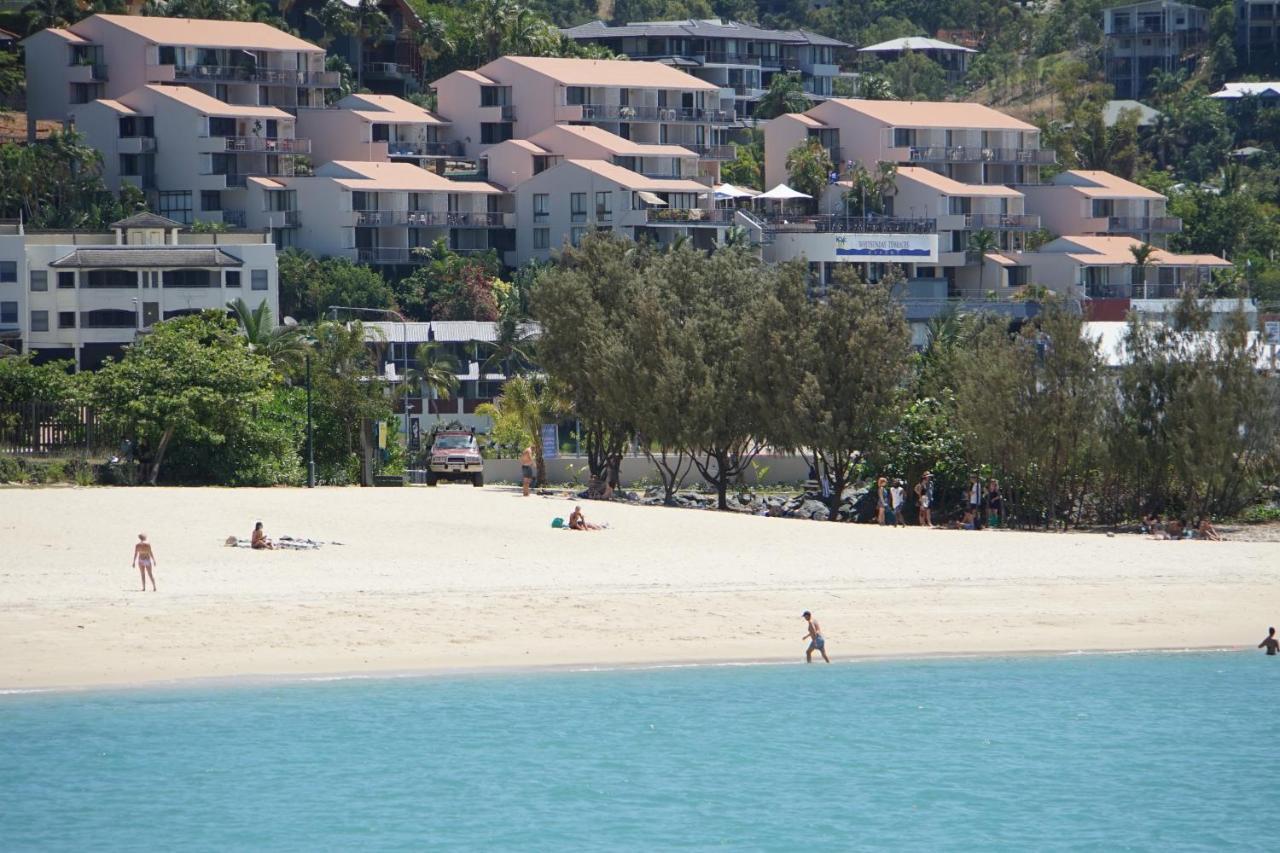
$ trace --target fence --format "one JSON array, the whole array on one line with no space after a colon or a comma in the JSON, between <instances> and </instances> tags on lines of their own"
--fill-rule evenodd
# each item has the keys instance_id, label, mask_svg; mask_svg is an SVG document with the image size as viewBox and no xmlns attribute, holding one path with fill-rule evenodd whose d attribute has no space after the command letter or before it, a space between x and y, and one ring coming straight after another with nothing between
<instances>
[{"instance_id":1,"label":"fence","mask_svg":"<svg viewBox=\"0 0 1280 853\"><path fill-rule=\"evenodd\" d=\"M15 456L42 456L79 454L90 455L113 451L120 446L122 435L118 429L104 427L92 408L37 401L24 403L0 404L0 454Z\"/></svg>"}]
</instances>

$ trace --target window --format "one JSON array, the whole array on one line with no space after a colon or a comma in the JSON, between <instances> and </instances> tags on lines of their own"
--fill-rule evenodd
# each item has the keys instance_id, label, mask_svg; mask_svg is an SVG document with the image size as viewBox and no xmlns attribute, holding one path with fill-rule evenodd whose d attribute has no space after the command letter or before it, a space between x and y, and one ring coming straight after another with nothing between
<instances>
[{"instance_id":1,"label":"window","mask_svg":"<svg viewBox=\"0 0 1280 853\"><path fill-rule=\"evenodd\" d=\"M134 289L138 286L137 273L130 270L110 269L88 270L85 286L89 288L101 288Z\"/></svg>"},{"instance_id":2,"label":"window","mask_svg":"<svg viewBox=\"0 0 1280 853\"><path fill-rule=\"evenodd\" d=\"M136 328L137 322L137 316L135 311L116 309L101 309L83 312L81 324L83 328Z\"/></svg>"},{"instance_id":3,"label":"window","mask_svg":"<svg viewBox=\"0 0 1280 853\"><path fill-rule=\"evenodd\" d=\"M58 271L58 289L74 289L76 285L76 273L73 271Z\"/></svg>"},{"instance_id":4,"label":"window","mask_svg":"<svg viewBox=\"0 0 1280 853\"><path fill-rule=\"evenodd\" d=\"M186 225L192 224L192 193L188 191L166 191L158 193L158 207L156 213Z\"/></svg>"},{"instance_id":5,"label":"window","mask_svg":"<svg viewBox=\"0 0 1280 853\"><path fill-rule=\"evenodd\" d=\"M609 191L595 192L595 207L597 219L606 221L611 219L611 206L612 192Z\"/></svg>"},{"instance_id":6,"label":"window","mask_svg":"<svg viewBox=\"0 0 1280 853\"><path fill-rule=\"evenodd\" d=\"M533 248L536 250L545 250L549 248L549 228L533 228Z\"/></svg>"},{"instance_id":7,"label":"window","mask_svg":"<svg viewBox=\"0 0 1280 853\"><path fill-rule=\"evenodd\" d=\"M572 228L570 232L570 241L573 246L579 246L581 242L588 232L588 229L584 228Z\"/></svg>"},{"instance_id":8,"label":"window","mask_svg":"<svg viewBox=\"0 0 1280 853\"><path fill-rule=\"evenodd\" d=\"M513 138L513 125L509 122L486 122L481 124L481 145L488 145L496 144Z\"/></svg>"},{"instance_id":9,"label":"window","mask_svg":"<svg viewBox=\"0 0 1280 853\"><path fill-rule=\"evenodd\" d=\"M251 289L257 291L264 291L268 289L268 272L264 269L254 269L251 274Z\"/></svg>"},{"instance_id":10,"label":"window","mask_svg":"<svg viewBox=\"0 0 1280 853\"><path fill-rule=\"evenodd\" d=\"M582 105L586 103L586 96L587 88L578 86L570 86L566 88L566 105Z\"/></svg>"},{"instance_id":11,"label":"window","mask_svg":"<svg viewBox=\"0 0 1280 853\"><path fill-rule=\"evenodd\" d=\"M481 106L485 107L504 106L510 104L510 87L506 86L481 86Z\"/></svg>"},{"instance_id":12,"label":"window","mask_svg":"<svg viewBox=\"0 0 1280 853\"><path fill-rule=\"evenodd\" d=\"M178 270L167 270L162 273L163 284L164 288L205 288L218 285L216 281L212 281L209 271L201 269L180 269Z\"/></svg>"},{"instance_id":13,"label":"window","mask_svg":"<svg viewBox=\"0 0 1280 853\"><path fill-rule=\"evenodd\" d=\"M48 272L45 270L34 270L30 272L30 290L34 292L44 292L48 290Z\"/></svg>"},{"instance_id":14,"label":"window","mask_svg":"<svg viewBox=\"0 0 1280 853\"><path fill-rule=\"evenodd\" d=\"M222 211L221 192L216 190L211 191L205 190L201 192L201 211Z\"/></svg>"},{"instance_id":15,"label":"window","mask_svg":"<svg viewBox=\"0 0 1280 853\"><path fill-rule=\"evenodd\" d=\"M577 222L585 221L587 212L586 209L586 193L571 193L570 197L571 203L571 217L572 221Z\"/></svg>"},{"instance_id":16,"label":"window","mask_svg":"<svg viewBox=\"0 0 1280 853\"><path fill-rule=\"evenodd\" d=\"M76 325L76 315L74 311L60 311L58 314L58 329L74 329Z\"/></svg>"},{"instance_id":17,"label":"window","mask_svg":"<svg viewBox=\"0 0 1280 853\"><path fill-rule=\"evenodd\" d=\"M30 326L32 332L47 332L49 329L49 318L47 310L32 310Z\"/></svg>"},{"instance_id":18,"label":"window","mask_svg":"<svg viewBox=\"0 0 1280 853\"><path fill-rule=\"evenodd\" d=\"M17 282L17 265L16 261L0 261L0 283Z\"/></svg>"},{"instance_id":19,"label":"window","mask_svg":"<svg viewBox=\"0 0 1280 853\"><path fill-rule=\"evenodd\" d=\"M376 123L372 125L371 138L373 142L389 142L390 139L389 126L383 123Z\"/></svg>"},{"instance_id":20,"label":"window","mask_svg":"<svg viewBox=\"0 0 1280 853\"><path fill-rule=\"evenodd\" d=\"M18 321L18 303L15 301L4 301L0 303L0 325L16 325Z\"/></svg>"},{"instance_id":21,"label":"window","mask_svg":"<svg viewBox=\"0 0 1280 853\"><path fill-rule=\"evenodd\" d=\"M237 270L228 270L225 274L225 285L229 288L241 288L241 273Z\"/></svg>"},{"instance_id":22,"label":"window","mask_svg":"<svg viewBox=\"0 0 1280 853\"><path fill-rule=\"evenodd\" d=\"M913 130L908 128L894 128L893 132L894 136L894 147L911 147L915 145L915 134Z\"/></svg>"},{"instance_id":23,"label":"window","mask_svg":"<svg viewBox=\"0 0 1280 853\"><path fill-rule=\"evenodd\" d=\"M209 136L214 137L233 137L237 135L236 130L236 121L234 118L222 117L209 117Z\"/></svg>"},{"instance_id":24,"label":"window","mask_svg":"<svg viewBox=\"0 0 1280 853\"><path fill-rule=\"evenodd\" d=\"M533 195L533 213L535 221L545 221L549 216L549 194L541 193Z\"/></svg>"}]
</instances>

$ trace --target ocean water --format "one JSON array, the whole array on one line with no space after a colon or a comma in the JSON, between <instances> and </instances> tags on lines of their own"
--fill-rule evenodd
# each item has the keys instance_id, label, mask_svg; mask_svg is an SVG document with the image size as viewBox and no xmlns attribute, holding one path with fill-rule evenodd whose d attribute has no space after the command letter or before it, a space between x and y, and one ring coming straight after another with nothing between
<instances>
[{"instance_id":1,"label":"ocean water","mask_svg":"<svg viewBox=\"0 0 1280 853\"><path fill-rule=\"evenodd\" d=\"M1241 653L1184 653L692 668L357 680L105 692L0 696L0 848L6 851L229 850L850 850L1058 850L1276 849L1280 842L1280 659Z\"/></svg>"}]
</instances>

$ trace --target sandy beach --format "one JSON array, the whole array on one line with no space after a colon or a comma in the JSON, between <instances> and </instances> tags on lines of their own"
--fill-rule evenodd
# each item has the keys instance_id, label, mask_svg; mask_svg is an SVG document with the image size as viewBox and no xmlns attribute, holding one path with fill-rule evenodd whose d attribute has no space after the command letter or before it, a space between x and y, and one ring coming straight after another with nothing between
<instances>
[{"instance_id":1,"label":"sandy beach","mask_svg":"<svg viewBox=\"0 0 1280 853\"><path fill-rule=\"evenodd\" d=\"M523 497L506 488L441 487L434 489L0 489L0 689L133 685L191 678L406 672L507 667L800 659L804 648L801 610L812 609L824 627L833 658L882 655L1224 647L1254 645L1280 616L1280 546L1269 543L1156 542L1134 535L932 531L761 518L710 512L587 503L587 518L612 525L596 534L553 530L549 522L574 506L564 498ZM317 551L256 552L224 547L227 535L247 535L259 518L273 537L288 534L337 542ZM141 593L130 560L136 533L147 532L157 552L159 593Z\"/></svg>"}]
</instances>

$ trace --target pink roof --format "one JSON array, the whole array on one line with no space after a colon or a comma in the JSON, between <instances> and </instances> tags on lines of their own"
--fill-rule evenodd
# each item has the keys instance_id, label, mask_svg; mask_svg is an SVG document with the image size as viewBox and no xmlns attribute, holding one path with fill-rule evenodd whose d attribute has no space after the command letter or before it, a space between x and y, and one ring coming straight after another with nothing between
<instances>
[{"instance_id":1,"label":"pink roof","mask_svg":"<svg viewBox=\"0 0 1280 853\"><path fill-rule=\"evenodd\" d=\"M137 111L117 100L111 99L100 99L95 102L100 104L115 112L130 115L136 115Z\"/></svg>"},{"instance_id":2,"label":"pink roof","mask_svg":"<svg viewBox=\"0 0 1280 853\"><path fill-rule=\"evenodd\" d=\"M153 43L202 47L253 50L273 50L324 53L322 48L263 23L253 22L124 15L97 14L93 18L135 34Z\"/></svg>"},{"instance_id":3,"label":"pink roof","mask_svg":"<svg viewBox=\"0 0 1280 853\"><path fill-rule=\"evenodd\" d=\"M150 84L141 88L164 97L180 102L201 113L208 116L236 118L265 118L293 120L293 115L275 107L270 107L228 104L189 87ZM135 93L131 93L123 97L130 97Z\"/></svg>"},{"instance_id":4,"label":"pink roof","mask_svg":"<svg viewBox=\"0 0 1280 853\"><path fill-rule=\"evenodd\" d=\"M1127 237L1099 236L1066 236L1052 242L1059 251L1065 251L1073 260L1086 265L1132 265L1135 261L1130 247L1143 245L1141 241ZM1231 263L1217 256L1206 254L1177 254L1158 248L1150 255L1149 262L1154 265L1181 266L1231 267Z\"/></svg>"},{"instance_id":5,"label":"pink roof","mask_svg":"<svg viewBox=\"0 0 1280 853\"><path fill-rule=\"evenodd\" d=\"M592 126L570 125L556 125L533 136L532 139L550 150L556 150L555 138L561 134L569 134L599 146L610 153L623 156L682 157L697 157L695 152L677 145L644 144L631 141L602 128Z\"/></svg>"},{"instance_id":6,"label":"pink roof","mask_svg":"<svg viewBox=\"0 0 1280 853\"><path fill-rule=\"evenodd\" d=\"M56 37L74 44L87 44L91 42L67 29L59 28L48 28L34 34L27 38L33 38L40 35L45 34Z\"/></svg>"},{"instance_id":7,"label":"pink roof","mask_svg":"<svg viewBox=\"0 0 1280 853\"><path fill-rule=\"evenodd\" d=\"M718 91L720 87L661 63L642 61L606 60L542 57L503 56L481 68L486 75L504 78L502 82L508 85L515 81L502 71L516 72L521 69L548 77L565 86L643 88Z\"/></svg>"},{"instance_id":8,"label":"pink roof","mask_svg":"<svg viewBox=\"0 0 1280 853\"><path fill-rule=\"evenodd\" d=\"M396 192L502 193L502 189L496 185L475 181L453 181L413 164L401 163L352 161L334 161L321 168L321 176L332 178L339 184L352 190Z\"/></svg>"},{"instance_id":9,"label":"pink roof","mask_svg":"<svg viewBox=\"0 0 1280 853\"><path fill-rule=\"evenodd\" d=\"M1134 198L1158 200L1165 200L1164 195L1110 173L1098 170L1067 170L1055 176L1054 186L1069 186L1089 198Z\"/></svg>"},{"instance_id":10,"label":"pink roof","mask_svg":"<svg viewBox=\"0 0 1280 853\"><path fill-rule=\"evenodd\" d=\"M1023 197L1023 193L1003 185L977 185L960 182L922 167L898 167L897 172L898 177L913 180L949 196L979 196L1019 198Z\"/></svg>"},{"instance_id":11,"label":"pink roof","mask_svg":"<svg viewBox=\"0 0 1280 853\"><path fill-rule=\"evenodd\" d=\"M620 166L600 160L567 159L563 162L586 170L628 189L668 192L680 192L709 193L711 188L695 181L675 179L667 180L650 178Z\"/></svg>"},{"instance_id":12,"label":"pink roof","mask_svg":"<svg viewBox=\"0 0 1280 853\"><path fill-rule=\"evenodd\" d=\"M1037 131L1036 127L984 105L974 103L889 101L851 99L830 99L827 103L850 109L894 127L934 128L955 128L1024 131Z\"/></svg>"},{"instance_id":13,"label":"pink roof","mask_svg":"<svg viewBox=\"0 0 1280 853\"><path fill-rule=\"evenodd\" d=\"M794 120L808 127L819 128L826 127L825 124L812 117L802 113L793 113L791 114L785 114L778 118L785 118Z\"/></svg>"}]
</instances>

